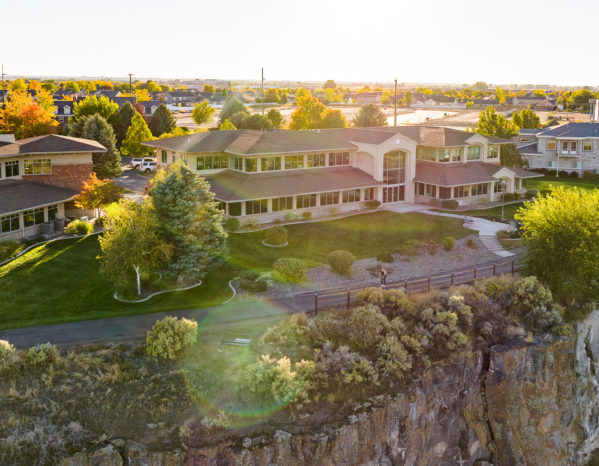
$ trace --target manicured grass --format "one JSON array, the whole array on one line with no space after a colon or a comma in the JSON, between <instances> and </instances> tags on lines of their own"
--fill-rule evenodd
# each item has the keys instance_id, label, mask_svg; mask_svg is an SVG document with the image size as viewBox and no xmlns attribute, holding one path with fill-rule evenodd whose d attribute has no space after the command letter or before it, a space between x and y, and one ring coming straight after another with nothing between
<instances>
[{"instance_id":1,"label":"manicured grass","mask_svg":"<svg viewBox=\"0 0 599 466\"><path fill-rule=\"evenodd\" d=\"M525 181L525 187L541 190L549 190L551 186L579 187L585 189L599 189L599 182L586 181L581 179L561 176L557 177L553 174L537 178L533 178Z\"/></svg>"},{"instance_id":2,"label":"manicured grass","mask_svg":"<svg viewBox=\"0 0 599 466\"><path fill-rule=\"evenodd\" d=\"M488 217L501 218L502 210L501 206L497 206L492 208L484 209L480 209L464 211L456 211L457 214L469 216ZM513 219L515 212L523 206L523 202L516 203L510 204L504 206L504 219Z\"/></svg>"},{"instance_id":3,"label":"manicured grass","mask_svg":"<svg viewBox=\"0 0 599 466\"><path fill-rule=\"evenodd\" d=\"M328 221L288 225L288 246L283 248L273 248L262 245L263 232L239 233L230 235L229 243L232 259L236 265L246 268L266 270L271 268L273 261L281 257L293 257L303 259L318 264L325 263L327 254L332 251L342 249L352 252L357 259L374 257L381 252L394 252L399 244L412 239L425 241L432 240L439 242L446 236L461 238L472 234L472 230L462 227L463 220L416 213L399 214L386 211L379 211Z\"/></svg>"},{"instance_id":4,"label":"manicured grass","mask_svg":"<svg viewBox=\"0 0 599 466\"><path fill-rule=\"evenodd\" d=\"M0 268L0 329L50 324L54 323L220 305L233 294L227 284L241 269L270 270L273 261L280 257L296 257L308 260L315 264L324 263L329 252L338 249L348 249L359 259L376 256L379 252L395 250L401 242L412 239L441 241L444 236L465 237L472 231L462 227L462 220L421 214L398 214L385 211L359 215L332 221L292 225L288 227L290 246L283 248L270 248L262 245L263 232L231 234L229 242L231 255L229 263L210 271L201 286L190 290L159 295L144 303L134 304L121 303L113 299L114 290L110 282L100 275L97 256L101 253L97 236L46 243L30 251L14 261Z\"/></svg>"}]
</instances>

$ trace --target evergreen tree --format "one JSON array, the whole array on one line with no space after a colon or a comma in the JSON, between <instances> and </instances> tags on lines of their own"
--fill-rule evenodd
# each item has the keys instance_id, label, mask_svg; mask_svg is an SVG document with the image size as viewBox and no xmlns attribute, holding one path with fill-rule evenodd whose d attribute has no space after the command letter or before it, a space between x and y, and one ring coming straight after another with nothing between
<instances>
[{"instance_id":1,"label":"evergreen tree","mask_svg":"<svg viewBox=\"0 0 599 466\"><path fill-rule=\"evenodd\" d=\"M280 112L276 109L272 109L267 113L266 117L270 120L273 128L281 128L282 125L284 121L282 116Z\"/></svg>"},{"instance_id":2,"label":"evergreen tree","mask_svg":"<svg viewBox=\"0 0 599 466\"><path fill-rule=\"evenodd\" d=\"M360 110L352 122L355 127L372 127L387 126L387 118L380 108L374 104L368 104L361 107Z\"/></svg>"},{"instance_id":3,"label":"evergreen tree","mask_svg":"<svg viewBox=\"0 0 599 466\"><path fill-rule=\"evenodd\" d=\"M171 113L165 105L161 104L157 108L152 116L148 125L152 133L155 137L159 137L164 133L168 133L176 127L176 123L174 118Z\"/></svg>"},{"instance_id":4,"label":"evergreen tree","mask_svg":"<svg viewBox=\"0 0 599 466\"><path fill-rule=\"evenodd\" d=\"M115 119L114 129L117 142L117 147L121 147L122 143L126 136L127 131L131 123L131 120L136 111L132 104L128 101L123 104L119 111L118 115Z\"/></svg>"},{"instance_id":5,"label":"evergreen tree","mask_svg":"<svg viewBox=\"0 0 599 466\"><path fill-rule=\"evenodd\" d=\"M142 116L138 113L135 113L131 120L131 124L126 134L126 137L122 144L121 151L124 155L135 157L139 157L151 154L154 149L141 145L142 142L150 141L154 139L151 132Z\"/></svg>"},{"instance_id":6,"label":"evergreen tree","mask_svg":"<svg viewBox=\"0 0 599 466\"><path fill-rule=\"evenodd\" d=\"M98 177L103 178L116 177L122 172L120 164L121 156L116 146L116 141L113 129L103 117L98 114L81 117L70 126L70 136L94 140L106 147L107 151L103 153L92 153L94 171Z\"/></svg>"},{"instance_id":7,"label":"evergreen tree","mask_svg":"<svg viewBox=\"0 0 599 466\"><path fill-rule=\"evenodd\" d=\"M222 226L223 211L218 208L208 182L194 173L183 163L179 161L171 167L171 171L160 170L153 180L150 194L157 218L161 224L167 243L174 245L172 260L167 272L171 275L182 279L189 277L196 280L202 278L209 267L221 263L226 253L226 234Z\"/></svg>"},{"instance_id":8,"label":"evergreen tree","mask_svg":"<svg viewBox=\"0 0 599 466\"><path fill-rule=\"evenodd\" d=\"M248 111L244 104L238 100L235 96L229 95L226 100L220 113L219 122L220 123L224 122L224 120L229 119L233 115L237 113L242 111L247 113Z\"/></svg>"}]
</instances>

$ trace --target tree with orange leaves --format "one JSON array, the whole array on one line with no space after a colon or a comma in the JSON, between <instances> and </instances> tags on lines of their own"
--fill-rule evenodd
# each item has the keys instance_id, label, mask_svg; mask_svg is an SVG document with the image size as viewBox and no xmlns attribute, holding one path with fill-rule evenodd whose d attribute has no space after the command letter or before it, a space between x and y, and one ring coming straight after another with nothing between
<instances>
[{"instance_id":1,"label":"tree with orange leaves","mask_svg":"<svg viewBox=\"0 0 599 466\"><path fill-rule=\"evenodd\" d=\"M0 109L0 132L14 134L17 140L51 133L58 123L54 118L54 113L55 109L52 98L46 91L40 91L37 101L25 91L20 91L11 93L9 102L7 102L4 109Z\"/></svg>"},{"instance_id":2,"label":"tree with orange leaves","mask_svg":"<svg viewBox=\"0 0 599 466\"><path fill-rule=\"evenodd\" d=\"M106 179L99 179L94 172L88 179L84 181L82 191L74 198L74 202L77 207L81 209L93 209L97 214L101 208L107 205L118 201L122 195L123 189L115 184L114 180Z\"/></svg>"}]
</instances>

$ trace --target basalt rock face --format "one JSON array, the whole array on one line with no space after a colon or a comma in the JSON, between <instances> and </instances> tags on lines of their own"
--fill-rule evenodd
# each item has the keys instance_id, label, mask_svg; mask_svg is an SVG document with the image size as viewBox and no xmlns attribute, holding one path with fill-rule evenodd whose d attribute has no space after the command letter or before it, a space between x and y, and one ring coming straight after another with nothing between
<instances>
[{"instance_id":1,"label":"basalt rock face","mask_svg":"<svg viewBox=\"0 0 599 466\"><path fill-rule=\"evenodd\" d=\"M293 435L280 429L271 437L248 438L203 448L190 448L172 455L162 452L151 453L140 446L119 448L124 464L144 464L161 465L183 463L190 465L292 465L307 464L330 465L346 464L389 465L485 465L584 465L599 446L599 382L595 368L599 355L599 310L578 326L576 334L560 338L546 336L532 342L496 347L488 354L476 353L438 365L425 372L420 380L411 382L412 389L399 396L376 399L357 407L354 414L338 423L315 427L312 433ZM72 466L92 464L85 461L93 452L64 463ZM114 448L105 450L107 459L117 460ZM138 462L139 451L143 451L144 461ZM96 460L93 464L116 464Z\"/></svg>"}]
</instances>

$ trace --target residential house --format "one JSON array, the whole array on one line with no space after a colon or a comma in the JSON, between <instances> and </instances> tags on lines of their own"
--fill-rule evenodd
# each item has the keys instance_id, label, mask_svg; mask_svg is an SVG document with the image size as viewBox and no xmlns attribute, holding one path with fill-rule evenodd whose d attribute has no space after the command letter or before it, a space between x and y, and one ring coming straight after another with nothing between
<instances>
[{"instance_id":1,"label":"residential house","mask_svg":"<svg viewBox=\"0 0 599 466\"><path fill-rule=\"evenodd\" d=\"M119 105L119 108L123 106L126 102L130 102L133 106L135 106L137 102L137 96L133 95L134 96L119 96L111 98L111 100Z\"/></svg>"},{"instance_id":2,"label":"residential house","mask_svg":"<svg viewBox=\"0 0 599 466\"><path fill-rule=\"evenodd\" d=\"M466 103L457 102L456 98L451 96L422 94L423 95L414 96L414 100L410 106L412 108L424 108L461 109L466 108Z\"/></svg>"},{"instance_id":3,"label":"residential house","mask_svg":"<svg viewBox=\"0 0 599 466\"><path fill-rule=\"evenodd\" d=\"M472 102L474 108L486 108L492 106L497 108L500 104L498 99L469 99L468 102Z\"/></svg>"},{"instance_id":4,"label":"residential house","mask_svg":"<svg viewBox=\"0 0 599 466\"><path fill-rule=\"evenodd\" d=\"M519 108L525 108L529 107L536 110L544 111L548 111L559 110L555 99L550 98L543 96L528 95L519 97L518 96L511 98L511 104Z\"/></svg>"},{"instance_id":5,"label":"residential house","mask_svg":"<svg viewBox=\"0 0 599 466\"><path fill-rule=\"evenodd\" d=\"M142 101L138 102L138 108L143 108L143 111L142 116L147 120L153 115L155 111L160 105L164 104L164 102L156 100L153 100L149 101Z\"/></svg>"},{"instance_id":6,"label":"residential house","mask_svg":"<svg viewBox=\"0 0 599 466\"><path fill-rule=\"evenodd\" d=\"M360 105L375 104L380 104L382 99L382 92L378 91L376 92L358 92L355 96L356 103Z\"/></svg>"},{"instance_id":7,"label":"residential house","mask_svg":"<svg viewBox=\"0 0 599 466\"><path fill-rule=\"evenodd\" d=\"M164 100L168 105L181 106L191 106L195 103L198 96L198 91L194 90L174 90L164 93Z\"/></svg>"},{"instance_id":8,"label":"residential house","mask_svg":"<svg viewBox=\"0 0 599 466\"><path fill-rule=\"evenodd\" d=\"M524 159L528 161L530 168L554 169L571 173L575 172L580 174L586 171L594 171L599 172L599 123L576 123L572 122L564 125L532 130L521 130L518 136L518 148Z\"/></svg>"},{"instance_id":9,"label":"residential house","mask_svg":"<svg viewBox=\"0 0 599 466\"><path fill-rule=\"evenodd\" d=\"M54 112L56 120L58 121L60 127L68 124L68 120L73 116L73 111L75 102L67 100L54 100L54 106L56 107L56 111Z\"/></svg>"},{"instance_id":10,"label":"residential house","mask_svg":"<svg viewBox=\"0 0 599 466\"><path fill-rule=\"evenodd\" d=\"M522 191L522 179L541 175L526 170L500 166L500 147L513 141L440 127L401 126L380 128L354 128L296 131L266 131L240 130L207 132L147 142L147 146L155 148L159 166L167 166L179 160L209 181L211 188L227 215L254 218L261 222L269 222L284 217L288 211L300 212L309 211L315 216L326 215L333 210L341 212L362 209L367 201L377 200L384 204L403 203L439 203L443 200L455 199L460 205L486 203L499 199L502 192Z\"/></svg>"},{"instance_id":11,"label":"residential house","mask_svg":"<svg viewBox=\"0 0 599 466\"><path fill-rule=\"evenodd\" d=\"M96 141L56 135L46 135L15 141L13 135L0 135L0 240L9 238L18 239L39 236L42 231L42 224L63 218L71 213L77 212L68 204L81 189L84 182L93 172L92 153L105 152L106 148Z\"/></svg>"}]
</instances>

